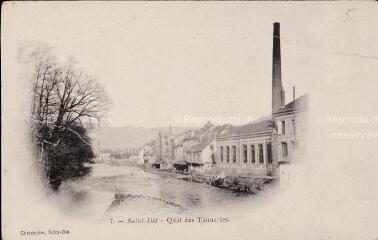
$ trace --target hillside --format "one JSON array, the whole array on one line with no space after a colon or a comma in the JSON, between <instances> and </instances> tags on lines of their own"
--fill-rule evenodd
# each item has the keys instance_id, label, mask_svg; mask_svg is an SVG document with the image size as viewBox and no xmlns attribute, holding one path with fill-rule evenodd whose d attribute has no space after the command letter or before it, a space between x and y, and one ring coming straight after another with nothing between
<instances>
[{"instance_id":1,"label":"hillside","mask_svg":"<svg viewBox=\"0 0 378 240\"><path fill-rule=\"evenodd\" d=\"M120 127L110 127L102 128L93 132L93 143L102 150L103 149L110 149L115 150L119 149L139 147L148 142L154 139L156 139L160 130L168 130L168 127L152 128L137 127L131 126L124 126ZM172 132L175 134L181 133L192 128L182 127L172 127Z\"/></svg>"}]
</instances>

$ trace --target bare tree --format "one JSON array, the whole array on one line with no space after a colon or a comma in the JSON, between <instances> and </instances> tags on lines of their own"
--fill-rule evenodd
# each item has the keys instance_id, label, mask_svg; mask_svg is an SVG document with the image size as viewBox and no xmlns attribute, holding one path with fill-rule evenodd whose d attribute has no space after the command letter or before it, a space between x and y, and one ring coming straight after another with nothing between
<instances>
[{"instance_id":1,"label":"bare tree","mask_svg":"<svg viewBox=\"0 0 378 240\"><path fill-rule=\"evenodd\" d=\"M66 68L61 69L60 77L55 83L54 81L57 103L57 109L55 123L57 127L64 125L69 126L73 124L79 124L83 126L84 123L88 123L90 119L95 120L104 116L105 113L109 104L105 92L101 87L93 78L81 71L75 70L71 61Z\"/></svg>"},{"instance_id":2,"label":"bare tree","mask_svg":"<svg viewBox=\"0 0 378 240\"><path fill-rule=\"evenodd\" d=\"M52 53L52 48L46 45L42 45L23 55L24 62L32 65L31 79L33 80L33 89L31 111L33 121L48 124L52 124L56 127L67 127L78 124L83 127L90 122L98 121L98 119L104 118L110 103L105 91L97 82L95 78L87 74L82 70L78 69L74 60L70 60L66 65L58 64L55 57Z\"/></svg>"},{"instance_id":3,"label":"bare tree","mask_svg":"<svg viewBox=\"0 0 378 240\"><path fill-rule=\"evenodd\" d=\"M23 63L28 64L30 71L29 75L32 80L32 99L31 109L32 131L32 139L36 146L38 152L43 152L43 148L44 144L48 144L49 148L56 149L50 151L50 155L45 156L45 163L48 163L47 172L50 177L49 169L54 168L57 164L53 161L58 161L53 153L59 151L66 146L69 150L62 152L77 151L67 141L69 135L74 142L80 141L80 145L84 144L90 147L84 154L86 158L93 155L90 140L86 135L86 129L87 125L104 117L109 105L109 100L104 90L97 82L94 77L90 76L76 66L75 61L71 59L65 64L59 64L52 52L52 48L45 45L41 45L29 51L25 51L20 55ZM54 174L55 187L59 187L61 182L66 180L67 176L81 176L81 174L71 174L65 173L66 177L59 175L59 168L56 168ZM82 156L77 156L71 161L76 162Z\"/></svg>"}]
</instances>

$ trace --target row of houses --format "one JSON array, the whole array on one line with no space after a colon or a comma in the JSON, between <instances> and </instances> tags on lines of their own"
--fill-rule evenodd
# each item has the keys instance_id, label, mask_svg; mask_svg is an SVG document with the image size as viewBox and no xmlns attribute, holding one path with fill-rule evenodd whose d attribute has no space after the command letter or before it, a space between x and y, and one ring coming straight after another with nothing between
<instances>
[{"instance_id":1,"label":"row of houses","mask_svg":"<svg viewBox=\"0 0 378 240\"><path fill-rule=\"evenodd\" d=\"M304 95L281 108L271 116L245 125L237 126L228 125L216 126L210 122L198 129L179 134L173 134L168 131L160 131L157 139L146 144L139 150L139 164L145 164L155 168L183 170L202 172L222 172L227 175L253 174L256 175L275 175L279 166L283 164L288 164L294 153L302 151L304 147L307 117L306 107L308 103L308 96Z\"/></svg>"},{"instance_id":2,"label":"row of houses","mask_svg":"<svg viewBox=\"0 0 378 240\"><path fill-rule=\"evenodd\" d=\"M170 131L160 131L157 139L143 146L139 151L140 157L139 163L148 165L156 168L173 169L184 171L211 172L228 176L233 175L244 175L269 176L278 175L291 160L294 154L303 150L305 146L307 124L308 94L295 98L295 88L293 88L293 100L285 105L285 92L282 84L281 73L280 28L279 23L274 23L273 38L272 98L272 111L270 115L253 122L239 126L233 126L228 124L217 126L209 122L199 129L189 130L180 134L174 134Z\"/></svg>"}]
</instances>

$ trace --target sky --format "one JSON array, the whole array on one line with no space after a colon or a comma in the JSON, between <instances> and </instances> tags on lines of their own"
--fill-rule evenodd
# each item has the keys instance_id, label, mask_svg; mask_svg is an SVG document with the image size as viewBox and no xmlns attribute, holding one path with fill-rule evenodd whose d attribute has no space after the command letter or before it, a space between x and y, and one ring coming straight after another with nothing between
<instances>
[{"instance_id":1,"label":"sky","mask_svg":"<svg viewBox=\"0 0 378 240\"><path fill-rule=\"evenodd\" d=\"M113 103L108 124L112 126L124 126L129 125L146 127L199 125L212 118L221 123L232 123L237 125L269 115L271 110L272 38L273 22L281 22L282 75L287 102L292 100L292 86L296 86L296 96L318 91L320 78L325 79L324 72L332 64L339 64L352 58L359 58L366 63L377 63L377 49L375 45L377 22L372 23L371 15L376 12L374 8L355 6L351 3L299 3L281 2L273 5L267 2L190 2L165 2L81 2L77 3L13 2L4 16L9 31L8 38L14 49L26 42L45 42L54 47L56 55L63 60L71 56L77 59L79 65L89 73L95 75L111 97ZM366 37L362 42L360 37L372 33L372 38ZM364 22L371 24L362 29Z\"/></svg>"}]
</instances>

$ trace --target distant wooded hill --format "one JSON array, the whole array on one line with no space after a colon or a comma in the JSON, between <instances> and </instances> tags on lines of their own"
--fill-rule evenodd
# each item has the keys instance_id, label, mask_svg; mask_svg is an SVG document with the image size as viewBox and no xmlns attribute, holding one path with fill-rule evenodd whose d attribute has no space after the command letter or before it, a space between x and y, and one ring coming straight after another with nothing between
<instances>
[{"instance_id":1,"label":"distant wooded hill","mask_svg":"<svg viewBox=\"0 0 378 240\"><path fill-rule=\"evenodd\" d=\"M122 127L108 127L102 128L93 132L93 143L96 147L100 147L100 150L107 149L117 150L120 149L140 147L146 143L152 140L157 139L159 130L164 130L168 131L170 127L149 128L129 126L124 126ZM188 127L172 127L172 131L174 134L178 134L194 128Z\"/></svg>"}]
</instances>

